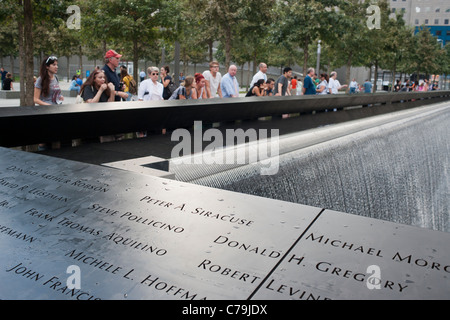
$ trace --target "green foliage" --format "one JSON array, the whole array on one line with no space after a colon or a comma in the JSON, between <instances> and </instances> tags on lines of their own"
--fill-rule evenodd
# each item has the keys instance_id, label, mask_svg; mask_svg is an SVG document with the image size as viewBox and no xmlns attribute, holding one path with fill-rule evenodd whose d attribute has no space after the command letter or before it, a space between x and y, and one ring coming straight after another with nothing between
<instances>
[{"instance_id":1,"label":"green foliage","mask_svg":"<svg viewBox=\"0 0 450 320\"><path fill-rule=\"evenodd\" d=\"M312 0L291 0L287 1L278 1L275 11L276 17L273 21L271 31L271 41L277 45L281 45L287 51L293 53L293 58L300 47L303 52L303 68L306 69L309 55L309 46L319 39L326 40L333 38L337 31L342 30L335 27L342 25L341 19L342 15L337 8L345 4L345 1L335 0L320 1Z\"/></svg>"},{"instance_id":2,"label":"green foliage","mask_svg":"<svg viewBox=\"0 0 450 320\"><path fill-rule=\"evenodd\" d=\"M382 68L410 73L418 71L428 73L449 72L448 47L441 50L427 28L423 28L415 37L399 16L392 18L387 0L377 0L381 10L381 29L370 30L366 25L369 1L351 0L207 0L52 0L48 1L33 0L33 27L34 55L53 54L67 56L83 53L94 59L101 60L106 50L114 49L124 55L124 60L134 61L136 66L140 59L150 60L156 64L161 63L161 49L165 48L167 62L173 58L174 41L179 41L181 45L181 58L184 63L199 63L214 59L218 59L227 65L232 61L239 65L252 61L255 66L262 61L277 67L298 64L307 67L315 65L317 41L322 40L321 64L334 68L342 66L367 66L378 65ZM1 56L18 55L18 41L17 23L23 20L23 10L19 0L0 0L0 52ZM69 16L66 10L69 5L78 5L81 10L81 30L67 29L66 22ZM215 57L212 52L213 45L219 49Z\"/></svg>"},{"instance_id":3,"label":"green foliage","mask_svg":"<svg viewBox=\"0 0 450 320\"><path fill-rule=\"evenodd\" d=\"M13 28L10 23L0 24L0 56L18 56L18 32L17 28Z\"/></svg>"},{"instance_id":4,"label":"green foliage","mask_svg":"<svg viewBox=\"0 0 450 320\"><path fill-rule=\"evenodd\" d=\"M449 75L450 73L450 43L448 43L444 48L443 54L439 56L439 64L441 67L441 72L442 74Z\"/></svg>"},{"instance_id":5,"label":"green foliage","mask_svg":"<svg viewBox=\"0 0 450 320\"><path fill-rule=\"evenodd\" d=\"M416 49L414 59L416 62L416 66L418 73L422 72L426 72L428 74L436 73L439 68L437 61L438 61L437 57L441 51L440 45L435 37L433 37L428 28L424 26L422 26L416 36Z\"/></svg>"}]
</instances>

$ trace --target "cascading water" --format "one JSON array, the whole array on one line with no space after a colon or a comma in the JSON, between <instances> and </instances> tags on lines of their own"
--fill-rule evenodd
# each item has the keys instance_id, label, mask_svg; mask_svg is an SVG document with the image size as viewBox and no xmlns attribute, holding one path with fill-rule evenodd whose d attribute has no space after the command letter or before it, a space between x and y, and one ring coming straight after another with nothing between
<instances>
[{"instance_id":1,"label":"cascading water","mask_svg":"<svg viewBox=\"0 0 450 320\"><path fill-rule=\"evenodd\" d=\"M450 204L449 181L450 129L450 104L446 103L417 109L414 113L367 129L357 130L346 135L299 149L280 153L278 174L272 175L260 176L260 164L250 164L233 168L188 180L192 183L259 196L293 202L365 216L442 231L450 232L449 214ZM175 165L171 170L178 171Z\"/></svg>"}]
</instances>

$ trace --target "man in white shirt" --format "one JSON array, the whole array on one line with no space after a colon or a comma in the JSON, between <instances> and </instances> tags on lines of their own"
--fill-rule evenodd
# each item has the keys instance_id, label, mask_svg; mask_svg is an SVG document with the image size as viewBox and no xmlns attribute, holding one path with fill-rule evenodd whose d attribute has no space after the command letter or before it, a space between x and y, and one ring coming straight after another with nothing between
<instances>
[{"instance_id":1,"label":"man in white shirt","mask_svg":"<svg viewBox=\"0 0 450 320\"><path fill-rule=\"evenodd\" d=\"M159 70L157 67L149 67L147 71L148 71L149 78L141 82L138 92L138 100L141 101L159 100L163 100L163 94L164 88L162 83L158 82Z\"/></svg>"},{"instance_id":2,"label":"man in white shirt","mask_svg":"<svg viewBox=\"0 0 450 320\"><path fill-rule=\"evenodd\" d=\"M266 75L268 67L267 66L265 63L260 63L259 66L259 70L254 76L250 84L250 88L254 87L253 86L258 80L263 79L265 83L266 81L267 83L267 75Z\"/></svg>"},{"instance_id":3,"label":"man in white shirt","mask_svg":"<svg viewBox=\"0 0 450 320\"><path fill-rule=\"evenodd\" d=\"M354 77L350 83L349 89L350 87L350 93L353 94L357 92L358 84L359 83L357 83L355 78Z\"/></svg>"},{"instance_id":4,"label":"man in white shirt","mask_svg":"<svg viewBox=\"0 0 450 320\"><path fill-rule=\"evenodd\" d=\"M348 85L341 85L339 81L335 78L337 78L337 74L334 70L330 75L329 84L328 86L330 94L337 94L340 89L348 87Z\"/></svg>"},{"instance_id":5,"label":"man in white shirt","mask_svg":"<svg viewBox=\"0 0 450 320\"><path fill-rule=\"evenodd\" d=\"M203 71L203 75L206 81L206 86L207 94L208 98L215 98L219 97L222 98L222 92L220 84L222 79L221 73L219 71L219 63L216 61L212 61L209 65L210 70Z\"/></svg>"}]
</instances>

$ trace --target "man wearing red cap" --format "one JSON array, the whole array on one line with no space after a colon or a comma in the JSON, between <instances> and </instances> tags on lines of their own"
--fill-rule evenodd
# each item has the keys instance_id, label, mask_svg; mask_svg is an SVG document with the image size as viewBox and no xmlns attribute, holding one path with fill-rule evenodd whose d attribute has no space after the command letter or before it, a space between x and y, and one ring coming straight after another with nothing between
<instances>
[{"instance_id":1,"label":"man wearing red cap","mask_svg":"<svg viewBox=\"0 0 450 320\"><path fill-rule=\"evenodd\" d=\"M120 80L118 75L115 70L119 66L120 60L122 56L113 50L109 50L105 55L105 59L106 63L102 70L104 71L107 78L109 82L113 83L116 91L115 96L115 101L121 101L121 98L127 99L128 95L127 93L123 92L123 88L120 87Z\"/></svg>"}]
</instances>

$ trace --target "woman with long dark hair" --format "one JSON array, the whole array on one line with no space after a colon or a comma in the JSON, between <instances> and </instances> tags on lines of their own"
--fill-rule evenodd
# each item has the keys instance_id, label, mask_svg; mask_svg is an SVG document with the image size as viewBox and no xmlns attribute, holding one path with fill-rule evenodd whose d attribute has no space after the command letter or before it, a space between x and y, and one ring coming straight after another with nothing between
<instances>
[{"instance_id":1,"label":"woman with long dark hair","mask_svg":"<svg viewBox=\"0 0 450 320\"><path fill-rule=\"evenodd\" d=\"M170 71L169 66L162 66L160 72L161 82L164 88L163 93L163 98L164 100L168 100L171 96L171 91L170 93L169 85L172 81L172 77L169 74Z\"/></svg>"},{"instance_id":2,"label":"woman with long dark hair","mask_svg":"<svg viewBox=\"0 0 450 320\"><path fill-rule=\"evenodd\" d=\"M81 87L80 94L83 99L85 103L92 103L111 102L115 102L115 85L111 82L109 82L103 69L97 69L93 71L93 72ZM100 143L114 141L117 139L113 134L108 136L100 136Z\"/></svg>"},{"instance_id":3,"label":"woman with long dark hair","mask_svg":"<svg viewBox=\"0 0 450 320\"><path fill-rule=\"evenodd\" d=\"M264 87L265 83L264 79L260 79L258 80L257 80L251 89L247 92L246 97L259 96L265 96L266 92Z\"/></svg>"},{"instance_id":4,"label":"woman with long dark hair","mask_svg":"<svg viewBox=\"0 0 450 320\"><path fill-rule=\"evenodd\" d=\"M96 69L89 77L81 87L80 91L83 99L86 103L111 102L115 101L115 87L113 83L107 81L105 73L103 70L98 70Z\"/></svg>"},{"instance_id":5,"label":"woman with long dark hair","mask_svg":"<svg viewBox=\"0 0 450 320\"><path fill-rule=\"evenodd\" d=\"M41 64L39 76L35 84L34 98L34 102L39 105L46 105L61 104L64 98L61 94L61 90L59 86L59 82L56 76L58 69L58 60L56 56L50 56L43 60Z\"/></svg>"}]
</instances>

